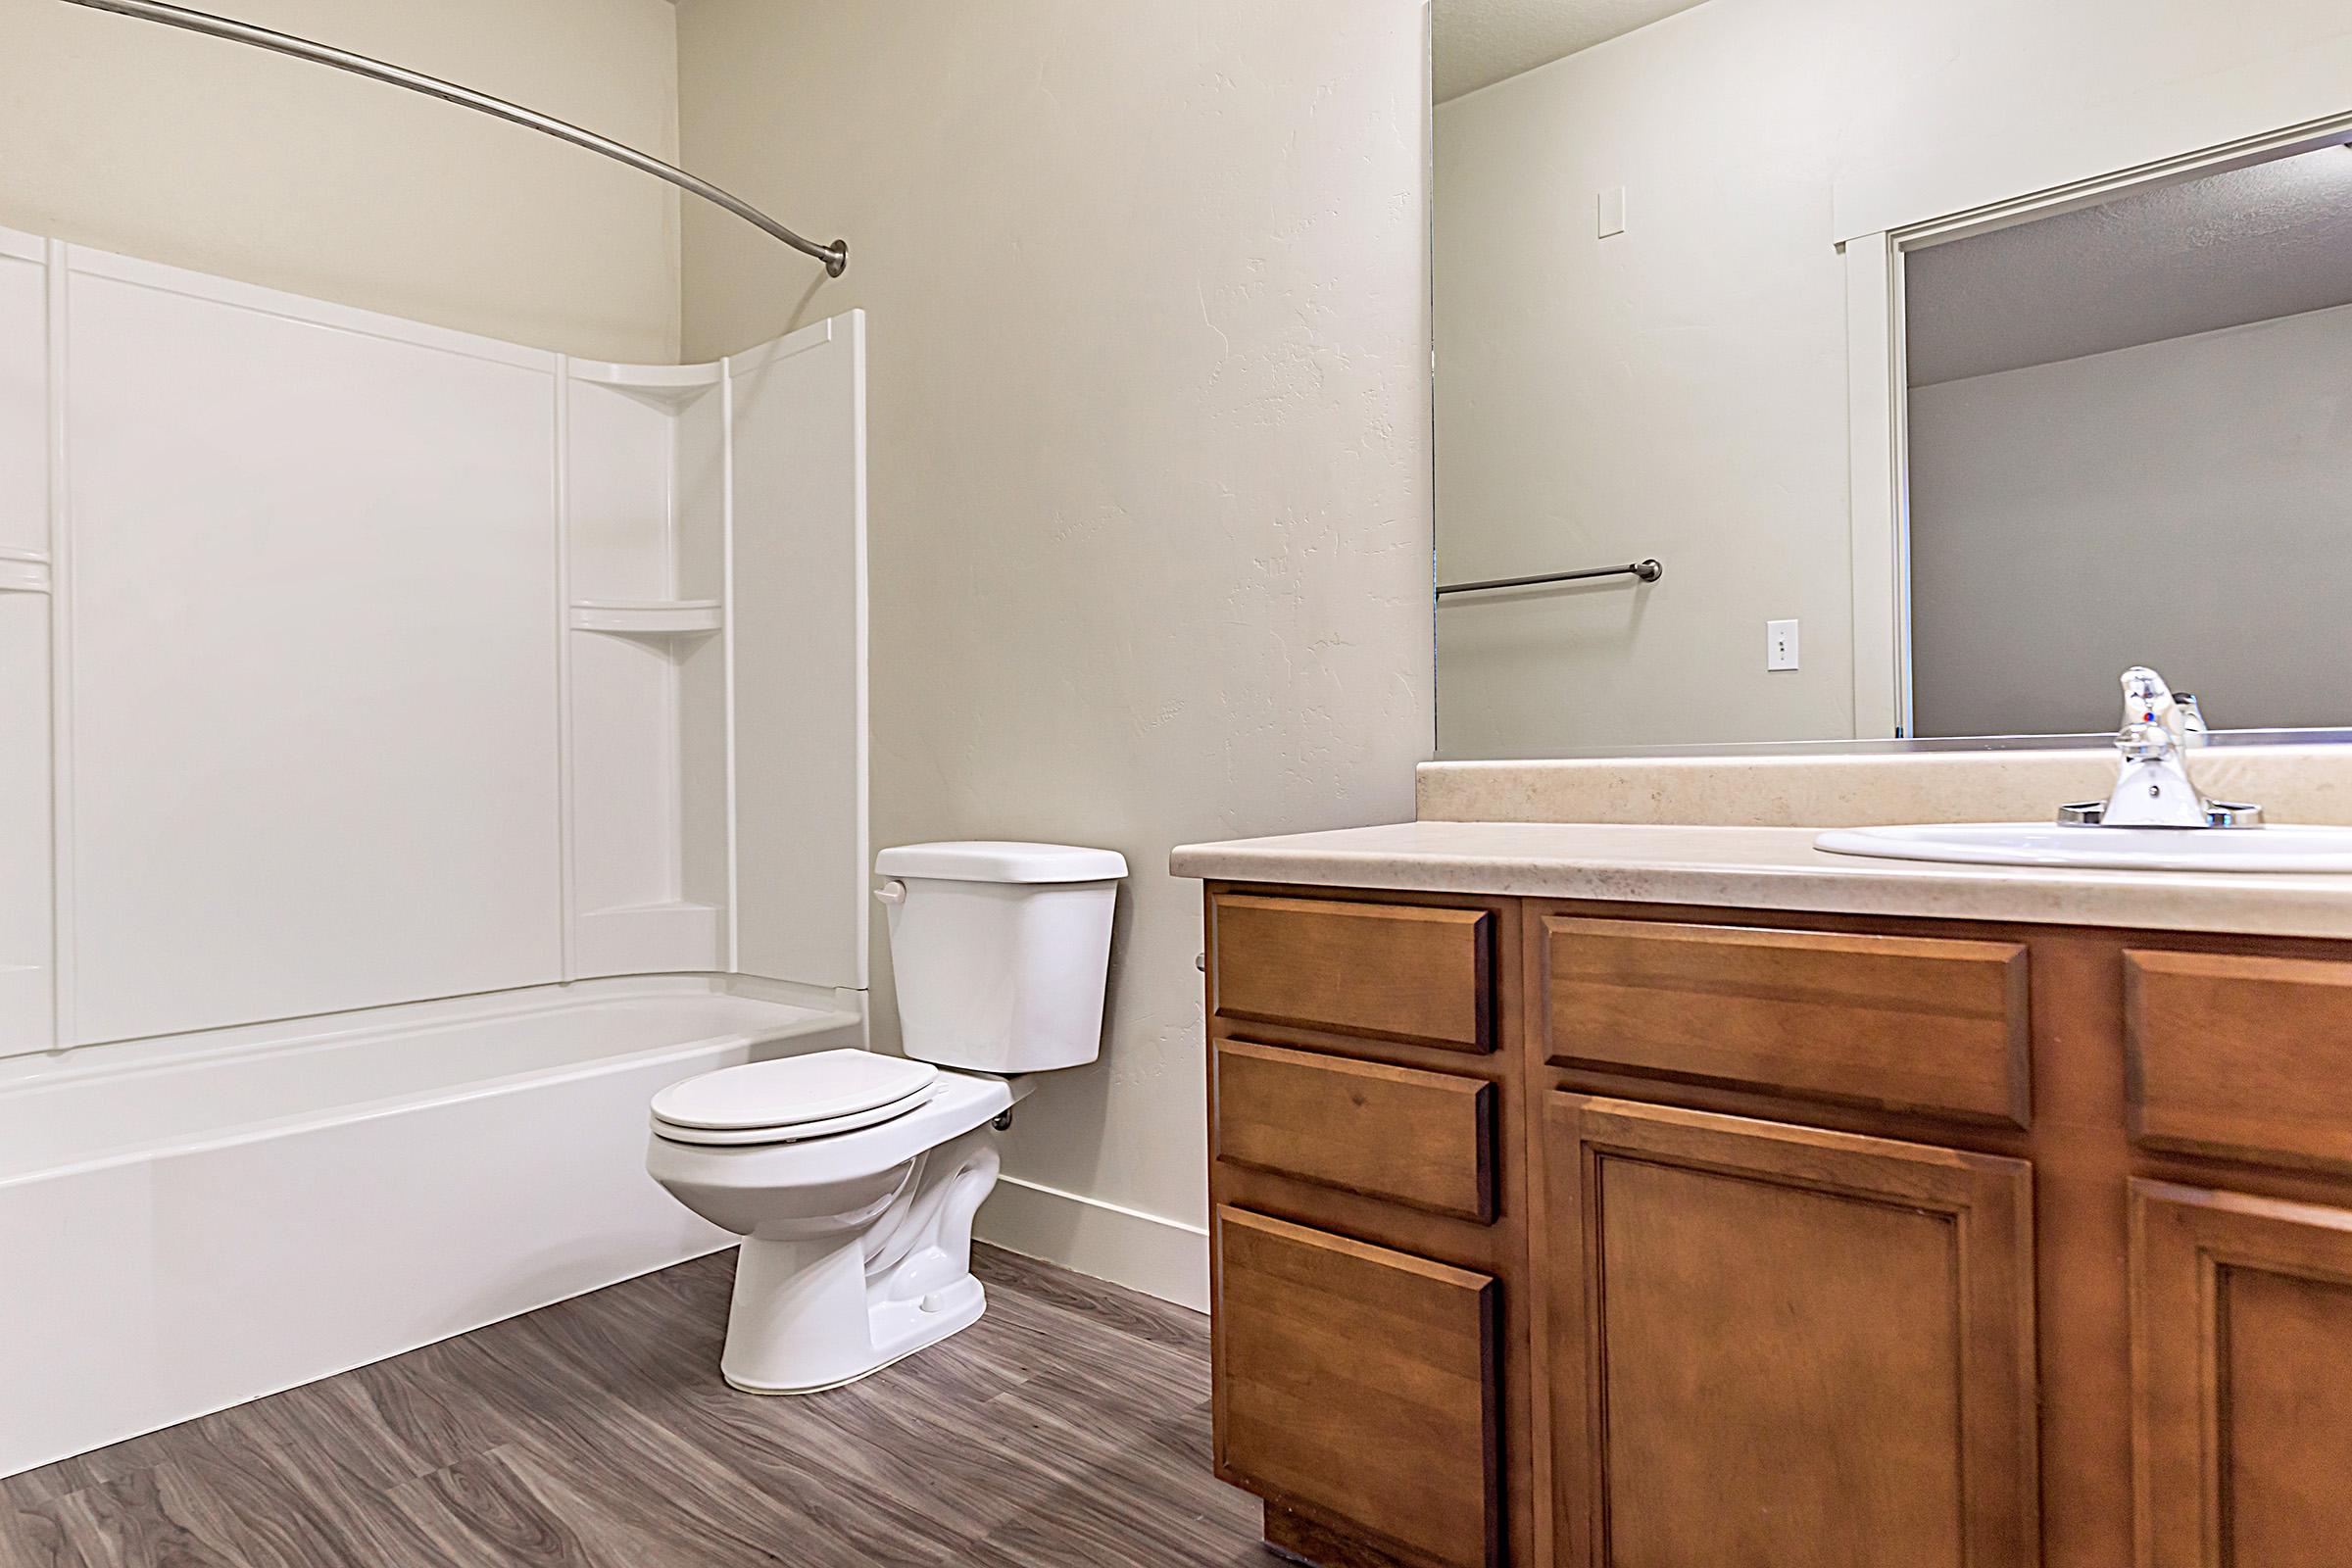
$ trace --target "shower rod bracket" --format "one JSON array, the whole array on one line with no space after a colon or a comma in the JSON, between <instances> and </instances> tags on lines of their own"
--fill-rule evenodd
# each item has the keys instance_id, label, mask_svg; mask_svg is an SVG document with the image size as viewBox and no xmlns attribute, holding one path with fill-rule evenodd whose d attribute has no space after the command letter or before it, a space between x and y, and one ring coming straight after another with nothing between
<instances>
[{"instance_id":1,"label":"shower rod bracket","mask_svg":"<svg viewBox=\"0 0 2352 1568\"><path fill-rule=\"evenodd\" d=\"M846 239L821 244L808 239L719 187L655 157L564 121L448 81L297 36L156 0L63 0L68 4L153 22L323 65L486 114L586 149L659 178L720 207L791 248L822 263L829 277L841 277L849 263Z\"/></svg>"}]
</instances>

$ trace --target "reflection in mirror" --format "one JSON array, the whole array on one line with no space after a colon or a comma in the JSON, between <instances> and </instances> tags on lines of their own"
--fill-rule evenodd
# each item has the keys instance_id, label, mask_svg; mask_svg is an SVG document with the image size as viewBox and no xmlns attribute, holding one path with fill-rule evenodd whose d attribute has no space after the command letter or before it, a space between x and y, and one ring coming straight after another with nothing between
<instances>
[{"instance_id":1,"label":"reflection in mirror","mask_svg":"<svg viewBox=\"0 0 2352 1568\"><path fill-rule=\"evenodd\" d=\"M2303 65L2336 45L2331 24L2278 0L2232 8L2226 40L2185 14L2113 0L2026 9L1974 0L1935 9L1825 0L1435 0L1439 755L1494 759L1712 745L2113 732L2118 673L2146 662L2196 694L2216 731L2352 725L2352 646L2342 634L2352 488L2352 86L2314 99Z\"/></svg>"},{"instance_id":2,"label":"reflection in mirror","mask_svg":"<svg viewBox=\"0 0 2352 1568\"><path fill-rule=\"evenodd\" d=\"M2346 639L2345 572L2352 521L2352 149L2335 145L2128 194L2098 205L1907 253L1905 278L1913 734L2090 731L2111 724L2112 700L2093 684L2050 677L2146 663L2190 677L2209 723L2235 728L2317 727L2352 719L2352 643Z\"/></svg>"}]
</instances>

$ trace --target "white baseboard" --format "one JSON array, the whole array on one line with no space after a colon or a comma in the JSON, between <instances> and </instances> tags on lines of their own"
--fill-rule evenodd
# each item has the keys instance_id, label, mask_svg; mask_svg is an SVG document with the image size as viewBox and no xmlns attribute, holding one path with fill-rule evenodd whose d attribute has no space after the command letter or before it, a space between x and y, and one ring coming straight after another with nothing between
<instances>
[{"instance_id":1,"label":"white baseboard","mask_svg":"<svg viewBox=\"0 0 2352 1568\"><path fill-rule=\"evenodd\" d=\"M1208 1309L1208 1246L1206 1229L1007 1176L979 1211L974 1230L978 1240L1200 1311Z\"/></svg>"}]
</instances>

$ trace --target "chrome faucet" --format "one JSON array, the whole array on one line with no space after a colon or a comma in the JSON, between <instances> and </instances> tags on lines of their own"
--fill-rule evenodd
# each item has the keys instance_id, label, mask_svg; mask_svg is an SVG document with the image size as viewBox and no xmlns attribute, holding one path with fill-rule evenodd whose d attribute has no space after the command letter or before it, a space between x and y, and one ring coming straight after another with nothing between
<instances>
[{"instance_id":1,"label":"chrome faucet","mask_svg":"<svg viewBox=\"0 0 2352 1568\"><path fill-rule=\"evenodd\" d=\"M2123 762L2117 786L2107 801L2062 807L2058 818L2061 824L2122 827L2193 828L2256 826L2260 821L2259 808L2208 800L2197 788L2187 770L2187 749L2204 743L2205 723L2191 697L2182 702L2152 667L2134 666L2123 673L2124 714L2115 744Z\"/></svg>"}]
</instances>

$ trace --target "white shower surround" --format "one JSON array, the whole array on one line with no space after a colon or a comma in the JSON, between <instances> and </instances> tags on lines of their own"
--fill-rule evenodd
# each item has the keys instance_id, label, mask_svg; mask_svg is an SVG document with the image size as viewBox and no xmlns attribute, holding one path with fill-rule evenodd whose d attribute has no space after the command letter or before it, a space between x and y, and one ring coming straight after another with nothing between
<instances>
[{"instance_id":1,"label":"white shower surround","mask_svg":"<svg viewBox=\"0 0 2352 1568\"><path fill-rule=\"evenodd\" d=\"M863 318L854 312L709 366L628 366L580 361L0 229L0 1056L615 974L731 970L818 987L863 988L866 979Z\"/></svg>"},{"instance_id":2,"label":"white shower surround","mask_svg":"<svg viewBox=\"0 0 2352 1568\"><path fill-rule=\"evenodd\" d=\"M580 361L0 229L0 1475L376 1359L728 1244L645 1175L646 1103L668 1081L760 1055L863 1044L867 952L863 317L854 312L709 366L632 366Z\"/></svg>"}]
</instances>

